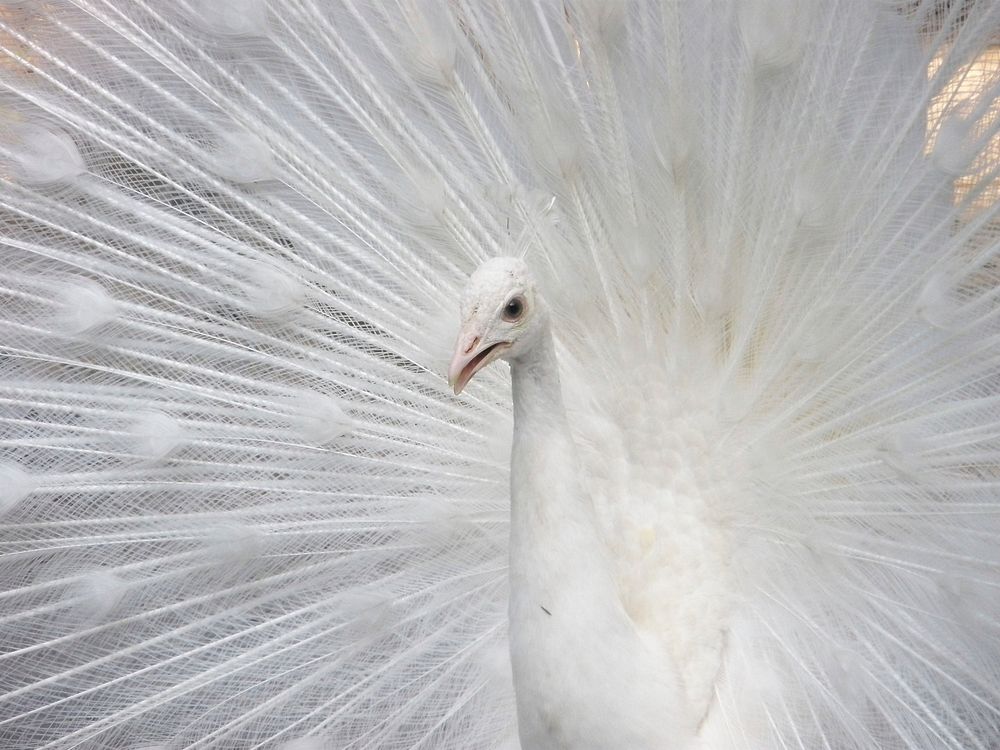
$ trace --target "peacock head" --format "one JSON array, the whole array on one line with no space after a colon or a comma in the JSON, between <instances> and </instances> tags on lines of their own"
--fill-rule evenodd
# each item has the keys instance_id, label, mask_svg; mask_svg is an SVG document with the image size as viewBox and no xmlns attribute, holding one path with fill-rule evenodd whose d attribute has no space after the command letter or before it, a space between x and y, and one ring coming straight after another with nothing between
<instances>
[{"instance_id":1,"label":"peacock head","mask_svg":"<svg viewBox=\"0 0 1000 750\"><path fill-rule=\"evenodd\" d=\"M510 257L497 257L484 262L471 276L461 302L461 326L457 340L455 353L449 369L449 383L458 395L476 373L496 359L515 360L531 349L544 325L546 316L531 273L522 259Z\"/></svg>"}]
</instances>

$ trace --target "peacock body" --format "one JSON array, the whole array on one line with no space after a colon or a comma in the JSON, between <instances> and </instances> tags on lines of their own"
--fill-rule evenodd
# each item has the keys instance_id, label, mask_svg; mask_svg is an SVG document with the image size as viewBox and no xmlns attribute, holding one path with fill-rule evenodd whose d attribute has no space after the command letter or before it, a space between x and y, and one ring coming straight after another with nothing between
<instances>
[{"instance_id":1,"label":"peacock body","mask_svg":"<svg viewBox=\"0 0 1000 750\"><path fill-rule=\"evenodd\" d=\"M1000 5L990 2L758 0L689 2L410 0L43 0L0 2L0 239L0 748L280 748L284 750L563 748L992 750L1000 744L1000 445L997 151ZM462 375L481 345L512 363ZM517 328L524 308L542 328Z\"/></svg>"}]
</instances>

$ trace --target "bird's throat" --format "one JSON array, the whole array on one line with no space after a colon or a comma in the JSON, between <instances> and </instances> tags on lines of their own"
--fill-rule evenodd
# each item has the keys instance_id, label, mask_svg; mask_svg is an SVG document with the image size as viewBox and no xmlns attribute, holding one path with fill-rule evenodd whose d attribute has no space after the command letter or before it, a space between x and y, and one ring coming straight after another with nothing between
<instances>
[{"instance_id":1,"label":"bird's throat","mask_svg":"<svg viewBox=\"0 0 1000 750\"><path fill-rule=\"evenodd\" d=\"M575 750L621 746L642 749L665 746L644 730L640 716L661 715L666 708L680 705L679 693L671 678L665 679L659 660L650 657L623 605L590 495L586 492L562 399L558 367L551 339L546 333L526 355L511 363L515 419L511 469L510 611L510 646L522 747L534 749ZM610 722L606 716L608 700L617 701ZM609 699L605 685L617 685Z\"/></svg>"},{"instance_id":2,"label":"bird's throat","mask_svg":"<svg viewBox=\"0 0 1000 750\"><path fill-rule=\"evenodd\" d=\"M511 362L514 420L511 466L511 561L512 587L518 587L520 572L534 579L532 585L540 583L538 568L554 571L569 567L558 575L593 575L594 571L581 570L604 560L603 555L592 555L594 559L581 565L578 554L582 548L592 552L601 547L593 505L583 486L575 446L571 436L561 390L558 366L551 335L545 330L529 351Z\"/></svg>"}]
</instances>

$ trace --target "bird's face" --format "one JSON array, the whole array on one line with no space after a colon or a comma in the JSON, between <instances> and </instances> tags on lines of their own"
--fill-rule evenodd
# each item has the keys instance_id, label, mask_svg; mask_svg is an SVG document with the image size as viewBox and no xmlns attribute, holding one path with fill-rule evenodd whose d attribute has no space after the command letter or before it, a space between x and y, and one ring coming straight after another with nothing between
<instances>
[{"instance_id":1,"label":"bird's face","mask_svg":"<svg viewBox=\"0 0 1000 750\"><path fill-rule=\"evenodd\" d=\"M516 258L503 257L490 259L474 272L462 297L461 310L462 323L457 340L455 353L449 369L449 383L457 394L461 393L474 374L496 359L515 359L529 347L542 318L533 280L524 262Z\"/></svg>"}]
</instances>

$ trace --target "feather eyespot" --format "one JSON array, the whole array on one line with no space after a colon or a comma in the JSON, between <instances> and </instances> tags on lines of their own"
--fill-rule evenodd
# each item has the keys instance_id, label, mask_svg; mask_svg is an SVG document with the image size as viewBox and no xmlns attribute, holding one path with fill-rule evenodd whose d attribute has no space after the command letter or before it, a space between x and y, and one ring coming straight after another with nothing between
<instances>
[{"instance_id":1,"label":"feather eyespot","mask_svg":"<svg viewBox=\"0 0 1000 750\"><path fill-rule=\"evenodd\" d=\"M506 321L511 322L515 322L523 316L525 305L524 299L520 295L516 295L506 302L502 312L502 318Z\"/></svg>"}]
</instances>

